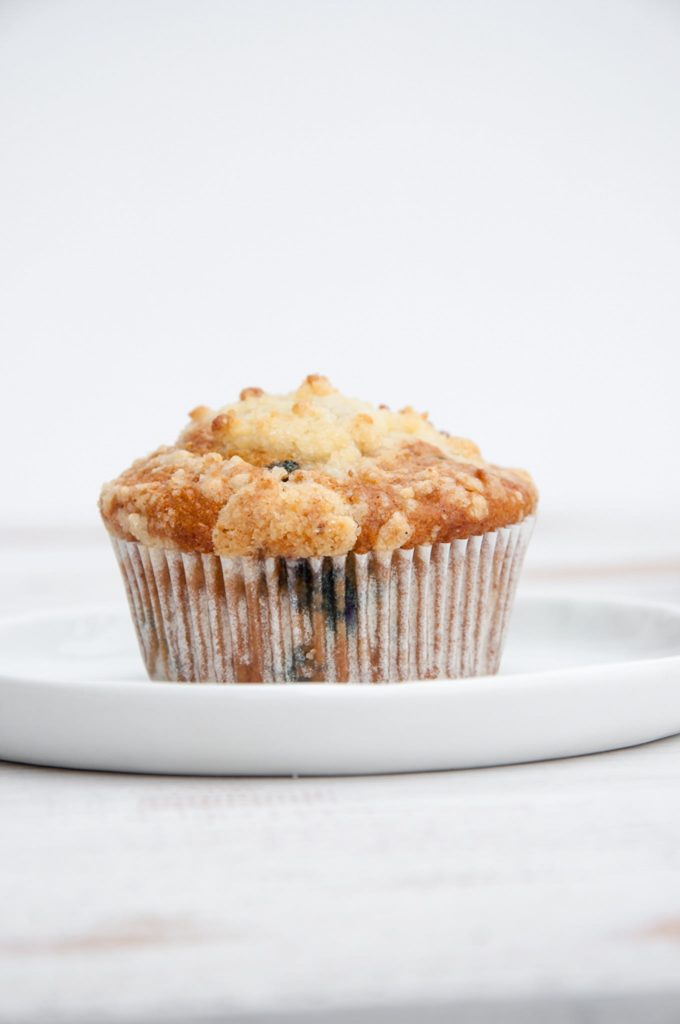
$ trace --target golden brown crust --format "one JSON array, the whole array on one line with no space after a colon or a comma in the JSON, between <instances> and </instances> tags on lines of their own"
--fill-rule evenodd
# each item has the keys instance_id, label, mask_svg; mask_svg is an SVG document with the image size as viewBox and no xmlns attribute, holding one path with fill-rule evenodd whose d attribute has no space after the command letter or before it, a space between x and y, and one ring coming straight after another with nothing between
<instances>
[{"instance_id":1,"label":"golden brown crust","mask_svg":"<svg viewBox=\"0 0 680 1024\"><path fill-rule=\"evenodd\" d=\"M243 389L240 402L217 411L197 406L175 446L162 448L136 463L101 490L100 507L107 528L118 536L148 545L226 555L265 555L303 557L413 546L468 537L521 521L535 510L538 494L527 472L487 465L474 443L438 432L425 417L408 408L398 413L342 397L325 378L312 375L290 396L267 396L258 388Z\"/></svg>"}]
</instances>

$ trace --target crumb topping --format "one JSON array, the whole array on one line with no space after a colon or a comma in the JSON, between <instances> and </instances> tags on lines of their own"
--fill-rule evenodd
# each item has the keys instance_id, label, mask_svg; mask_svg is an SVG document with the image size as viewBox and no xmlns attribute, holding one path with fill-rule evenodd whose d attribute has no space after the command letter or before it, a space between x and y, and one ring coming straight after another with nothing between
<instances>
[{"instance_id":1,"label":"crumb topping","mask_svg":"<svg viewBox=\"0 0 680 1024\"><path fill-rule=\"evenodd\" d=\"M107 527L118 536L152 546L225 555L304 557L382 550L451 541L519 522L534 511L538 495L529 475L521 469L505 469L486 463L474 442L436 430L427 417L408 407L398 412L342 396L324 376L310 375L294 393L282 396L265 394L260 388L244 388L239 401L216 411L201 405L189 412L189 421L175 445L161 448L139 460L101 490L100 509Z\"/></svg>"}]
</instances>

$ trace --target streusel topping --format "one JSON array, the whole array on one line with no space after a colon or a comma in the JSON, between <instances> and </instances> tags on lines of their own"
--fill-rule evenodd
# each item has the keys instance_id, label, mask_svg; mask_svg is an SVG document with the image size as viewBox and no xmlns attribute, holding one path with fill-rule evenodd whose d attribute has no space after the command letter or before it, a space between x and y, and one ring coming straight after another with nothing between
<instances>
[{"instance_id":1,"label":"streusel topping","mask_svg":"<svg viewBox=\"0 0 680 1024\"><path fill-rule=\"evenodd\" d=\"M228 555L304 557L409 547L467 537L521 521L536 509L537 491L525 470L502 468L486 463L474 442L438 431L427 418L408 407L398 412L341 396L324 376L312 375L291 395L267 395L259 387L242 390L239 402L214 410L201 406L190 412L190 421L174 446L160 448L137 462L101 490L100 510L108 528L117 536L149 546Z\"/></svg>"}]
</instances>

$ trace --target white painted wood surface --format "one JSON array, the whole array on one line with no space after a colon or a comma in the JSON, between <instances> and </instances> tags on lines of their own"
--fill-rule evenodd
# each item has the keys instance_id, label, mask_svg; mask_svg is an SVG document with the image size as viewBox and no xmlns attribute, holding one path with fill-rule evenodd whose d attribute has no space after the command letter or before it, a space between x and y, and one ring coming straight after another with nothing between
<instances>
[{"instance_id":1,"label":"white painted wood surface","mask_svg":"<svg viewBox=\"0 0 680 1024\"><path fill-rule=\"evenodd\" d=\"M680 737L648 746L580 759L476 771L365 778L234 780L112 775L0 764L0 1021L9 1024L184 1021L455 1022L677 1022L680 1018ZM57 534L31 539L16 533L3 548L0 611L123 599L113 557L96 536L88 543ZM630 561L624 572L600 556L590 568L544 556L558 549L546 543L543 558L529 565L528 584L680 600L680 572L671 559Z\"/></svg>"}]
</instances>

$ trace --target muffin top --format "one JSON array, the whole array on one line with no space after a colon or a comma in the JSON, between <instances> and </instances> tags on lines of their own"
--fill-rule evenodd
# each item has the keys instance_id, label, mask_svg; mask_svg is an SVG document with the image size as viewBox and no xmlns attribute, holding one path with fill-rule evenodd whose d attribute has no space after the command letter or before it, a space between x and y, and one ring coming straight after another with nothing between
<instances>
[{"instance_id":1,"label":"muffin top","mask_svg":"<svg viewBox=\"0 0 680 1024\"><path fill-rule=\"evenodd\" d=\"M408 407L398 412L342 396L324 376L310 375L293 394L272 396L255 387L243 389L239 401L215 411L201 405L190 413L190 421L174 445L160 448L141 459L102 489L99 507L108 529L119 537L155 547L232 556L308 557L400 548L464 538L518 522L534 511L537 501L536 487L524 469L505 469L486 463L475 443L437 430L424 415Z\"/></svg>"}]
</instances>

